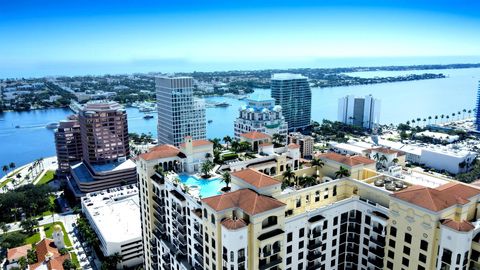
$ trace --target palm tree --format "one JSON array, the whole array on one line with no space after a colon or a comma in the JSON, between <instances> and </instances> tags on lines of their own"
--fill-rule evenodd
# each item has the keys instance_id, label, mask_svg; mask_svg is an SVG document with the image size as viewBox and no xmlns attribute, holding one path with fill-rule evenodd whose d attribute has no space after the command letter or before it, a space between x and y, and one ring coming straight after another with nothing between
<instances>
[{"instance_id":1,"label":"palm tree","mask_svg":"<svg viewBox=\"0 0 480 270\"><path fill-rule=\"evenodd\" d=\"M410 121L408 121L407 120L406 125L410 126Z\"/></svg>"},{"instance_id":2,"label":"palm tree","mask_svg":"<svg viewBox=\"0 0 480 270\"><path fill-rule=\"evenodd\" d=\"M276 134L273 134L272 139L273 143L277 146L279 146L284 145L285 141L285 136L278 133L274 133Z\"/></svg>"},{"instance_id":3,"label":"palm tree","mask_svg":"<svg viewBox=\"0 0 480 270\"><path fill-rule=\"evenodd\" d=\"M438 119L438 115L435 115L434 120L435 118L435 125Z\"/></svg>"},{"instance_id":4,"label":"palm tree","mask_svg":"<svg viewBox=\"0 0 480 270\"><path fill-rule=\"evenodd\" d=\"M398 158L394 158L392 161L392 163L396 165L399 161L399 159Z\"/></svg>"},{"instance_id":5,"label":"palm tree","mask_svg":"<svg viewBox=\"0 0 480 270\"><path fill-rule=\"evenodd\" d=\"M468 110L467 112L468 114L469 119L472 112L472 110Z\"/></svg>"},{"instance_id":6,"label":"palm tree","mask_svg":"<svg viewBox=\"0 0 480 270\"><path fill-rule=\"evenodd\" d=\"M201 172L203 173L203 177L206 178L208 178L210 176L209 172L213 169L214 165L210 160L206 160L201 166Z\"/></svg>"},{"instance_id":7,"label":"palm tree","mask_svg":"<svg viewBox=\"0 0 480 270\"><path fill-rule=\"evenodd\" d=\"M9 225L8 226L5 222L1 222L0 225L0 230L2 230L3 234L7 233L10 228Z\"/></svg>"},{"instance_id":8,"label":"palm tree","mask_svg":"<svg viewBox=\"0 0 480 270\"><path fill-rule=\"evenodd\" d=\"M118 252L106 257L105 260L104 264L102 264L102 269L116 269L117 268L117 264L121 262L122 261L122 257ZM104 267L105 264L105 268Z\"/></svg>"},{"instance_id":9,"label":"palm tree","mask_svg":"<svg viewBox=\"0 0 480 270\"><path fill-rule=\"evenodd\" d=\"M340 166L339 170L335 172L336 179L337 178L341 178L350 176L350 173L348 169L347 169L342 166Z\"/></svg>"},{"instance_id":10,"label":"palm tree","mask_svg":"<svg viewBox=\"0 0 480 270\"><path fill-rule=\"evenodd\" d=\"M232 141L232 138L231 137L227 135L227 136L224 137L223 140L227 145L227 148Z\"/></svg>"},{"instance_id":11,"label":"palm tree","mask_svg":"<svg viewBox=\"0 0 480 270\"><path fill-rule=\"evenodd\" d=\"M373 155L373 159L377 161L377 163L380 159L380 154L377 152Z\"/></svg>"},{"instance_id":12,"label":"palm tree","mask_svg":"<svg viewBox=\"0 0 480 270\"><path fill-rule=\"evenodd\" d=\"M8 165L3 165L2 169L5 174L7 174L7 173L9 169Z\"/></svg>"},{"instance_id":13,"label":"palm tree","mask_svg":"<svg viewBox=\"0 0 480 270\"><path fill-rule=\"evenodd\" d=\"M319 169L323 167L325 165L323 161L321 159L317 158L313 158L310 163L311 163L312 168L313 167L315 167L315 174L318 175L319 175Z\"/></svg>"},{"instance_id":14,"label":"palm tree","mask_svg":"<svg viewBox=\"0 0 480 270\"><path fill-rule=\"evenodd\" d=\"M445 116L443 113L441 116L442 121L442 123Z\"/></svg>"},{"instance_id":15,"label":"palm tree","mask_svg":"<svg viewBox=\"0 0 480 270\"><path fill-rule=\"evenodd\" d=\"M220 143L221 140L218 138L213 138L215 139L210 139L210 142L214 143L213 144L214 149L221 149L222 147Z\"/></svg>"},{"instance_id":16,"label":"palm tree","mask_svg":"<svg viewBox=\"0 0 480 270\"><path fill-rule=\"evenodd\" d=\"M10 162L9 167L10 169L14 169L16 166L17 165L13 162Z\"/></svg>"},{"instance_id":17,"label":"palm tree","mask_svg":"<svg viewBox=\"0 0 480 270\"><path fill-rule=\"evenodd\" d=\"M468 111L465 109L463 109L463 114L462 118L465 119L465 113Z\"/></svg>"},{"instance_id":18,"label":"palm tree","mask_svg":"<svg viewBox=\"0 0 480 270\"><path fill-rule=\"evenodd\" d=\"M459 110L457 113L457 120L459 120L461 112Z\"/></svg>"},{"instance_id":19,"label":"palm tree","mask_svg":"<svg viewBox=\"0 0 480 270\"><path fill-rule=\"evenodd\" d=\"M221 181L225 183L226 186L225 187L226 190L230 190L229 184L231 183L231 176L229 172L225 171L222 175L222 177Z\"/></svg>"},{"instance_id":20,"label":"palm tree","mask_svg":"<svg viewBox=\"0 0 480 270\"><path fill-rule=\"evenodd\" d=\"M285 179L288 183L289 184L291 183L291 179L295 177L295 173L292 171L290 167L289 167L282 173L283 179L284 181Z\"/></svg>"},{"instance_id":21,"label":"palm tree","mask_svg":"<svg viewBox=\"0 0 480 270\"><path fill-rule=\"evenodd\" d=\"M388 160L386 156L385 155L381 155L381 158L380 156L379 160L385 167L385 164Z\"/></svg>"},{"instance_id":22,"label":"palm tree","mask_svg":"<svg viewBox=\"0 0 480 270\"><path fill-rule=\"evenodd\" d=\"M431 122L432 116L428 116L428 124L432 123Z\"/></svg>"}]
</instances>

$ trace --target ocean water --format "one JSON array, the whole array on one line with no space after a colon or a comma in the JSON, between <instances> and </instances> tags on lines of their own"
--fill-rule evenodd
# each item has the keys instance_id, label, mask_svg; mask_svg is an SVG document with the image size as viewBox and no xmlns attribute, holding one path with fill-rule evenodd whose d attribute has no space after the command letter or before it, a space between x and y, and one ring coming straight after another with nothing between
<instances>
[{"instance_id":1,"label":"ocean water","mask_svg":"<svg viewBox=\"0 0 480 270\"><path fill-rule=\"evenodd\" d=\"M437 115L456 113L465 109L471 109L475 106L477 89L480 78L480 68L472 69L430 70L425 72L446 74L448 78L428 80L330 88L312 88L312 119L319 122L323 119L337 120L337 112L338 98L350 94L361 96L371 94L377 98L381 99L381 124L396 124L416 118L426 118ZM25 164L41 157L46 157L55 155L53 131L45 128L48 123L65 119L72 111L65 109L51 109L23 112L6 112L0 115L0 166L14 161L17 165ZM212 120L212 123L207 123L207 138L222 138L226 135L233 136L233 122L238 115L238 110L246 101L225 97L207 97L206 102L228 102L230 107L221 107L207 108L206 116L207 120ZM157 121L156 115L151 119L144 119L143 114L135 108L127 108L129 132L149 133L156 137ZM351 75L366 77L403 75L415 73L425 73L421 71L407 72L403 71L382 71L378 72L359 72ZM257 89L254 93L268 96L271 91L267 89Z\"/></svg>"}]
</instances>

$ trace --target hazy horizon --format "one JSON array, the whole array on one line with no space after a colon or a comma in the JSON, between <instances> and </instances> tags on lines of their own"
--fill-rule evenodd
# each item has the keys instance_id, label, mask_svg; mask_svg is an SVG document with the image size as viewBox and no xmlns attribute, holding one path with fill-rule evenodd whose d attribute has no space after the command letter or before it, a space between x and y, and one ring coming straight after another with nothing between
<instances>
[{"instance_id":1,"label":"hazy horizon","mask_svg":"<svg viewBox=\"0 0 480 270\"><path fill-rule=\"evenodd\" d=\"M416 58L464 58L480 56L480 35L480 3L464 0L456 1L454 5L448 0L408 0L399 2L374 0L346 0L250 1L234 2L213 0L209 1L193 1L183 0L172 2L147 0L129 1L65 1L55 0L44 2L27 0L4 2L0 11L0 30L4 39L0 46L0 77L8 77L145 72L201 71L220 70L306 67L339 67L354 63L368 67L373 61L364 59L392 59L392 64L377 60L381 65L416 64L431 64L430 60L423 63L404 60Z\"/></svg>"}]
</instances>

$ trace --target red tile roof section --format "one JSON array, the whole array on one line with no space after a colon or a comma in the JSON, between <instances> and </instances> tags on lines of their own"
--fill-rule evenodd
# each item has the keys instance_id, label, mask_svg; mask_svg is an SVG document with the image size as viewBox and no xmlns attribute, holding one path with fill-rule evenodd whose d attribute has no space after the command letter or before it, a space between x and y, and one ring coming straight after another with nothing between
<instances>
[{"instance_id":1,"label":"red tile roof section","mask_svg":"<svg viewBox=\"0 0 480 270\"><path fill-rule=\"evenodd\" d=\"M207 140L195 140L193 141L192 142L192 146L195 147L203 146L208 145L213 145L213 143ZM180 144L181 149L182 148L185 148L186 144L184 143Z\"/></svg>"},{"instance_id":2,"label":"red tile roof section","mask_svg":"<svg viewBox=\"0 0 480 270\"><path fill-rule=\"evenodd\" d=\"M288 148L292 149L299 148L301 147L299 145L294 143L290 143L288 146Z\"/></svg>"},{"instance_id":3,"label":"red tile roof section","mask_svg":"<svg viewBox=\"0 0 480 270\"><path fill-rule=\"evenodd\" d=\"M22 257L26 257L28 253L28 250L31 250L32 248L31 244L27 244L25 245L9 249L7 249L7 260L11 262L12 260L18 261L18 259Z\"/></svg>"},{"instance_id":4,"label":"red tile roof section","mask_svg":"<svg viewBox=\"0 0 480 270\"><path fill-rule=\"evenodd\" d=\"M234 208L239 208L250 215L254 215L285 206L285 204L273 198L263 195L259 194L252 190L248 189L242 189L236 191L223 194L211 197L206 198L201 201L205 203L216 211L221 211Z\"/></svg>"},{"instance_id":5,"label":"red tile roof section","mask_svg":"<svg viewBox=\"0 0 480 270\"><path fill-rule=\"evenodd\" d=\"M460 183L454 183L452 182L436 188L430 188L417 185L409 187L401 191L395 192L391 196L399 199L436 212L440 211L457 204L462 205L470 202L470 198L480 194L480 189Z\"/></svg>"},{"instance_id":6,"label":"red tile roof section","mask_svg":"<svg viewBox=\"0 0 480 270\"><path fill-rule=\"evenodd\" d=\"M351 167L363 164L363 165L374 164L375 162L376 161L362 156L347 156L332 152L327 152L329 153L320 154L317 158L332 160L343 164Z\"/></svg>"},{"instance_id":7,"label":"red tile roof section","mask_svg":"<svg viewBox=\"0 0 480 270\"><path fill-rule=\"evenodd\" d=\"M165 144L163 145L156 146L150 149L149 152L140 155L138 156L144 160L152 160L164 158L173 157L178 156L181 151L173 145Z\"/></svg>"},{"instance_id":8,"label":"red tile roof section","mask_svg":"<svg viewBox=\"0 0 480 270\"><path fill-rule=\"evenodd\" d=\"M259 132L255 131L250 132L241 134L240 135L240 136L251 140L256 140L272 138L270 136L264 133Z\"/></svg>"},{"instance_id":9,"label":"red tile roof section","mask_svg":"<svg viewBox=\"0 0 480 270\"><path fill-rule=\"evenodd\" d=\"M474 229L475 227L470 222L466 221L460 221L462 222L452 220L450 219L446 219L442 221L442 225L444 225L453 229L457 231L464 232L468 232Z\"/></svg>"},{"instance_id":10,"label":"red tile roof section","mask_svg":"<svg viewBox=\"0 0 480 270\"><path fill-rule=\"evenodd\" d=\"M281 184L281 182L269 176L258 171L253 169L248 168L243 170L231 173L231 175L242 180L243 181L257 188L261 188L270 186L275 185Z\"/></svg>"},{"instance_id":11,"label":"red tile roof section","mask_svg":"<svg viewBox=\"0 0 480 270\"><path fill-rule=\"evenodd\" d=\"M235 219L227 218L221 222L222 225L229 230L237 230L239 229L247 226L246 222L242 219Z\"/></svg>"}]
</instances>

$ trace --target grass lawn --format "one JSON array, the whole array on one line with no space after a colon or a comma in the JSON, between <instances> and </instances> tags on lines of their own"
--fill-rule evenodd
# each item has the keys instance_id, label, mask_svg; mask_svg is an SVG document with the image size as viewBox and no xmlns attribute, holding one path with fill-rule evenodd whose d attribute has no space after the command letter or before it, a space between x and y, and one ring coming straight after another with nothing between
<instances>
[{"instance_id":1,"label":"grass lawn","mask_svg":"<svg viewBox=\"0 0 480 270\"><path fill-rule=\"evenodd\" d=\"M32 244L34 245L40 241L40 234L41 233L37 232L32 235L31 235L24 240L25 244Z\"/></svg>"},{"instance_id":2,"label":"grass lawn","mask_svg":"<svg viewBox=\"0 0 480 270\"><path fill-rule=\"evenodd\" d=\"M64 227L62 222L58 221L56 222L44 225L44 229L46 237L48 238L52 238L53 230L54 225L58 225L56 224L61 225L64 236L64 240L66 247L68 247L72 246L72 244Z\"/></svg>"},{"instance_id":3,"label":"grass lawn","mask_svg":"<svg viewBox=\"0 0 480 270\"><path fill-rule=\"evenodd\" d=\"M71 260L76 266L78 270L79 266L80 268L80 264L76 253L74 252L70 252Z\"/></svg>"},{"instance_id":4,"label":"grass lawn","mask_svg":"<svg viewBox=\"0 0 480 270\"><path fill-rule=\"evenodd\" d=\"M44 175L36 184L37 185L47 184L48 183L53 180L55 176L55 172L51 170L48 170Z\"/></svg>"}]
</instances>

